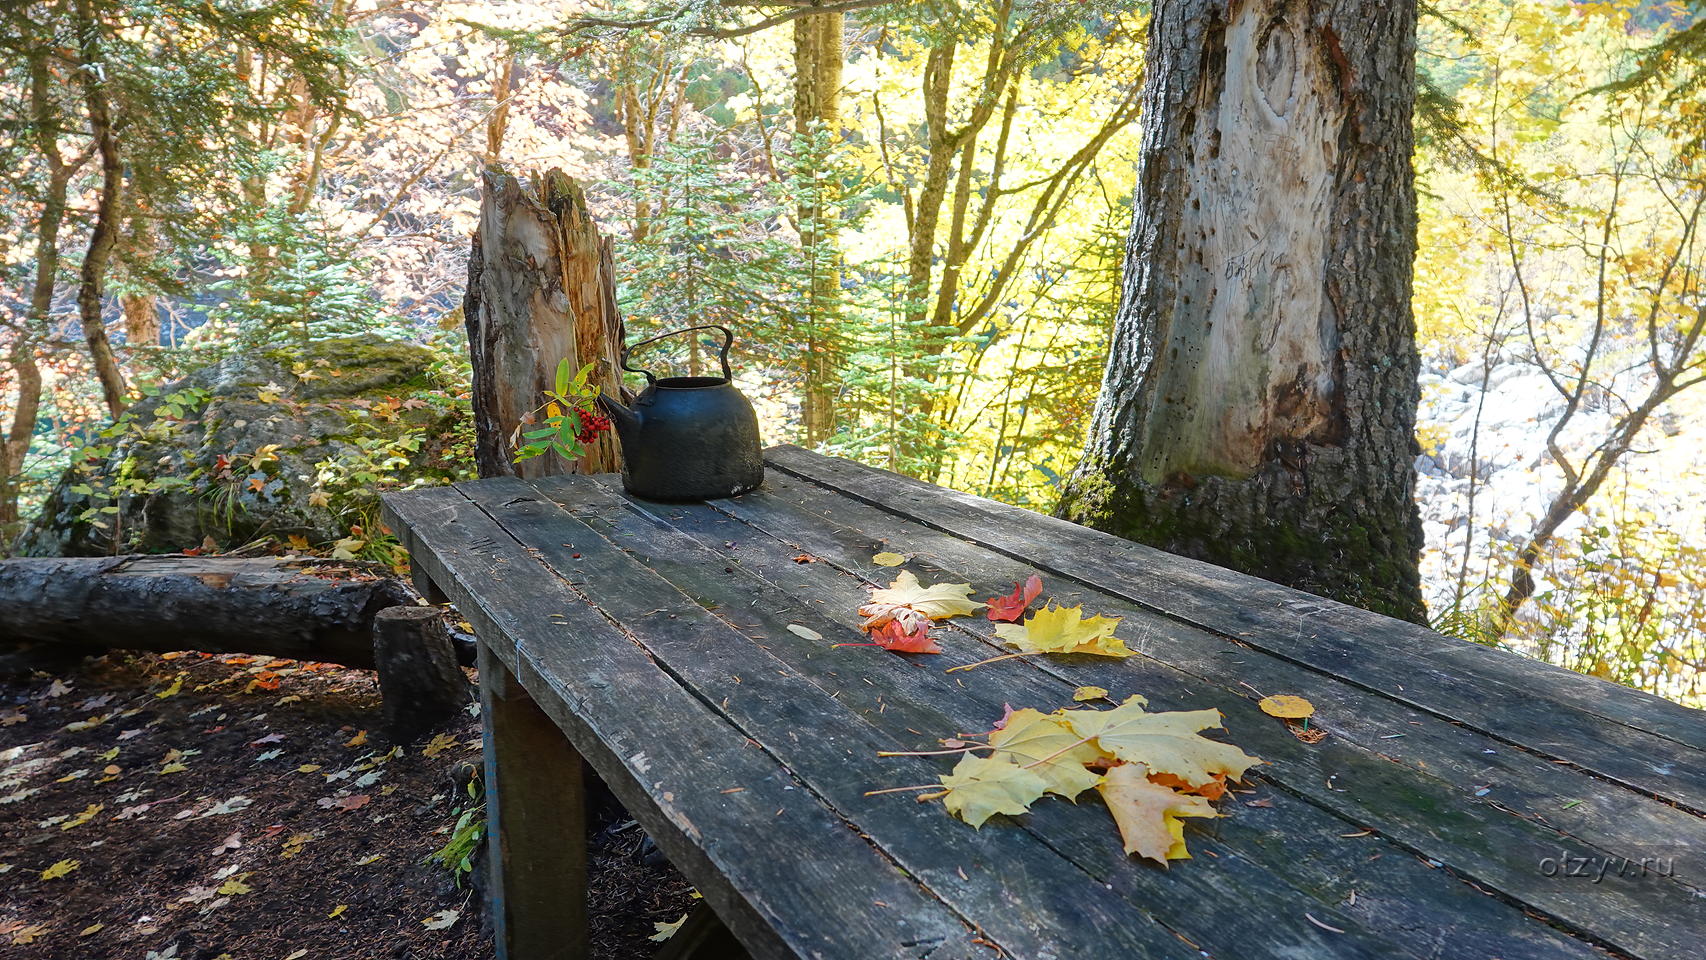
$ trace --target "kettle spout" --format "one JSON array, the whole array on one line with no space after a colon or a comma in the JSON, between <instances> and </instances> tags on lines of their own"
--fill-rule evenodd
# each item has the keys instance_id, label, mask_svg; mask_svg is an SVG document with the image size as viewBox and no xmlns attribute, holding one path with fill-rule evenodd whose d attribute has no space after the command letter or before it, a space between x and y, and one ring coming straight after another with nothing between
<instances>
[{"instance_id":1,"label":"kettle spout","mask_svg":"<svg viewBox=\"0 0 1706 960\"><path fill-rule=\"evenodd\" d=\"M626 445L637 433L642 415L601 392L597 398L597 403L609 416L620 440Z\"/></svg>"}]
</instances>

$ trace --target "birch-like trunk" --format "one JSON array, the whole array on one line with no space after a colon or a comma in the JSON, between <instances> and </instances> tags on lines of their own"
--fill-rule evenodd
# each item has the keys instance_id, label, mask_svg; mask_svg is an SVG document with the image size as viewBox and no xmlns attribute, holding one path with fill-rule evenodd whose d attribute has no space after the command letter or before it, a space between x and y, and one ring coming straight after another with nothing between
<instances>
[{"instance_id":1,"label":"birch-like trunk","mask_svg":"<svg viewBox=\"0 0 1706 960\"><path fill-rule=\"evenodd\" d=\"M1416 7L1413 1L1166 0L1155 5L1150 32L1135 213L1112 349L1085 454L1058 509L1062 516L1114 533L1406 619L1423 620L1417 561L1423 535L1412 498L1417 361L1409 297L1415 241L1415 203L1411 165Z\"/></svg>"}]
</instances>

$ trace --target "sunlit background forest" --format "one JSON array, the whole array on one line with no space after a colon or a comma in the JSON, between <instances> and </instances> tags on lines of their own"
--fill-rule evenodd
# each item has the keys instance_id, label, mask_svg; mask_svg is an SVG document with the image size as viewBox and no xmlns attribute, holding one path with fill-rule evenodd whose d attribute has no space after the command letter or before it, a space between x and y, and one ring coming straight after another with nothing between
<instances>
[{"instance_id":1,"label":"sunlit background forest","mask_svg":"<svg viewBox=\"0 0 1706 960\"><path fill-rule=\"evenodd\" d=\"M49 0L0 6L0 534L18 550L229 549L270 537L282 548L396 562L398 551L377 522L375 491L467 474L472 457L461 299L487 164L527 177L557 167L584 185L600 229L613 238L619 299L631 339L697 322L736 328L735 368L772 442L793 442L1047 512L1079 454L1102 374L1131 218L1147 4L1109 1L931 0L846 5L839 90L810 117L796 116L798 58L818 55L787 25L711 3L461 0ZM1417 495L1426 531L1423 583L1435 628L1692 703L1706 699L1706 371L1701 346L1706 91L1695 84L1706 41L1698 3L1444 0L1422 6L1415 166L1421 214L1413 299L1422 355ZM339 399L345 420L331 426L304 412L332 379L358 379L393 342L411 343L406 376ZM1536 598L1509 629L1489 629L1489 613L1527 549L1535 562ZM235 390L247 404L187 439L181 425ZM135 504L172 496L198 521L136 521ZM277 419L338 442L298 444L245 426ZM314 527L269 522L284 502L303 502L331 519ZM705 363L703 350L650 356L655 365Z\"/></svg>"}]
</instances>

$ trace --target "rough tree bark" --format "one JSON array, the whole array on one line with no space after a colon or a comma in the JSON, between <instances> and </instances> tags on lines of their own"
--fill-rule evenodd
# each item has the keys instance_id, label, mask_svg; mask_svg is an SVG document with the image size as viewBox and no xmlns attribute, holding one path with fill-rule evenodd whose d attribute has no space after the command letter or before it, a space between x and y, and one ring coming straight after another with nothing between
<instances>
[{"instance_id":1,"label":"rough tree bark","mask_svg":"<svg viewBox=\"0 0 1706 960\"><path fill-rule=\"evenodd\" d=\"M839 314L840 265L835 233L835 207L825 201L833 198L821 196L801 203L798 213L802 254L813 267L804 341L804 387L802 393L802 424L807 444L815 445L828 440L835 430L836 373L841 362L832 331ZM841 137L840 102L844 62L844 14L837 12L803 16L793 22L795 75L794 106L796 134L803 140L824 131L837 140Z\"/></svg>"},{"instance_id":2,"label":"rough tree bark","mask_svg":"<svg viewBox=\"0 0 1706 960\"><path fill-rule=\"evenodd\" d=\"M104 324L102 294L107 266L116 241L122 207L123 167L106 88L98 23L92 14L90 0L76 0L73 6L79 38L80 65L77 71L91 131L101 164L102 180L96 203L95 219L84 258L77 297L82 329L108 410L115 419L128 407L128 388L115 357Z\"/></svg>"},{"instance_id":3,"label":"rough tree bark","mask_svg":"<svg viewBox=\"0 0 1706 960\"><path fill-rule=\"evenodd\" d=\"M1135 214L1111 353L1083 461L1066 488L1059 515L1094 527L1405 619L1424 619L1417 563L1423 535L1412 496L1417 363L1409 298L1416 229L1411 159L1416 9L1413 0L1245 0L1172 0L1156 3L1150 27Z\"/></svg>"},{"instance_id":4,"label":"rough tree bark","mask_svg":"<svg viewBox=\"0 0 1706 960\"><path fill-rule=\"evenodd\" d=\"M544 391L552 384L559 361L565 358L577 369L589 361L596 364L591 380L612 396L620 394L619 355L625 337L616 303L610 240L599 235L579 185L556 169L527 185L494 166L485 171L481 222L473 240L464 310L472 360L477 467L480 475L533 477L572 472L613 472L620 469L619 449L608 431L589 446L587 455L572 465L551 454L515 464L513 433L542 403Z\"/></svg>"}]
</instances>

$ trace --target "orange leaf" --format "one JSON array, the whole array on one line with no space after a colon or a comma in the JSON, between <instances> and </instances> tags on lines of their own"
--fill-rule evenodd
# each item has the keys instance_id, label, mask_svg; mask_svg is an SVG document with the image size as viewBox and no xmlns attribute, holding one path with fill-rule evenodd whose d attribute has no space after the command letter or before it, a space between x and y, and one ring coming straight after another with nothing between
<instances>
[{"instance_id":1,"label":"orange leaf","mask_svg":"<svg viewBox=\"0 0 1706 960\"><path fill-rule=\"evenodd\" d=\"M870 631L870 636L876 645L895 652L920 653L941 653L940 648L930 636L928 623L913 632L908 632L904 624L897 620L892 620Z\"/></svg>"},{"instance_id":2,"label":"orange leaf","mask_svg":"<svg viewBox=\"0 0 1706 960\"><path fill-rule=\"evenodd\" d=\"M1194 788L1185 780L1173 774L1150 772L1147 778L1153 783L1171 788L1187 793L1199 795L1211 801L1218 801L1226 793L1225 775L1219 773L1213 774L1213 779L1199 787Z\"/></svg>"},{"instance_id":3,"label":"orange leaf","mask_svg":"<svg viewBox=\"0 0 1706 960\"><path fill-rule=\"evenodd\" d=\"M1015 583L1014 591L1009 596L987 599L987 618L992 621L1017 622L1029 605L1042 594L1043 586L1040 576L1033 574L1022 584Z\"/></svg>"}]
</instances>

